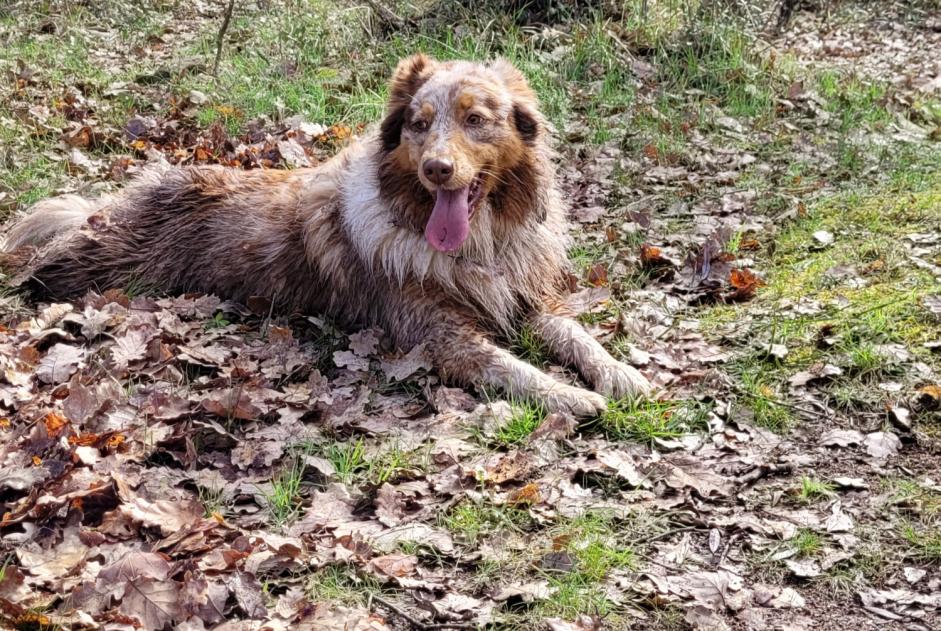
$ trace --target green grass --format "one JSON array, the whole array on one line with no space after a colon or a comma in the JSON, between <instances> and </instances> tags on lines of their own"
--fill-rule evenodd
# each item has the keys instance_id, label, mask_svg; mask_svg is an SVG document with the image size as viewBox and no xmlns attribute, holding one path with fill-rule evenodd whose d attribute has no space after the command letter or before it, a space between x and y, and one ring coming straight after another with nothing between
<instances>
[{"instance_id":1,"label":"green grass","mask_svg":"<svg viewBox=\"0 0 941 631\"><path fill-rule=\"evenodd\" d=\"M805 528L799 528L793 539L789 541L790 546L796 551L799 557L807 557L816 555L823 547L823 541L822 537L812 530Z\"/></svg>"},{"instance_id":2,"label":"green grass","mask_svg":"<svg viewBox=\"0 0 941 631\"><path fill-rule=\"evenodd\" d=\"M905 234L939 232L941 224L937 209L941 203L941 180L937 175L941 152L930 148L917 157L908 150L899 150L892 158L894 166L878 182L861 184L820 197L808 207L806 215L786 225L775 237L773 250L758 252L768 284L750 304L718 306L704 311L701 321L705 334L742 349L737 358L726 367L736 385L739 406L752 416L756 424L778 431L789 429L797 419L787 395L787 378L818 363L834 364L843 370L842 376L832 378L822 386L831 404L840 410L884 412L881 398L875 395L872 384L884 379L903 380L909 372L904 362L888 360L882 345L898 344L909 350L913 359L938 368L941 362L921 345L941 336L941 323L929 316L922 304L924 297L938 292L934 277L911 262ZM755 339L787 345L790 353L781 362L770 362L756 346ZM821 305L820 313L802 314L780 306L813 299ZM834 244L821 249L812 236L822 229L835 235ZM851 283L831 270L851 269Z\"/></svg>"},{"instance_id":3,"label":"green grass","mask_svg":"<svg viewBox=\"0 0 941 631\"><path fill-rule=\"evenodd\" d=\"M604 583L615 570L628 571L638 568L638 560L635 551L623 542L629 540L619 528L619 523L606 513L590 512L562 523L551 531L555 548L568 554L574 563L570 570L541 570L554 592L551 599L539 602L535 608L538 616L558 616L570 618L587 613L618 619L617 612L620 608L609 600L603 587Z\"/></svg>"},{"instance_id":4,"label":"green grass","mask_svg":"<svg viewBox=\"0 0 941 631\"><path fill-rule=\"evenodd\" d=\"M374 594L379 595L386 591L377 579L364 573L358 573L354 568L340 565L329 565L311 573L304 579L304 592L313 603L325 603L354 607L364 607L370 603L370 596Z\"/></svg>"},{"instance_id":5,"label":"green grass","mask_svg":"<svg viewBox=\"0 0 941 631\"><path fill-rule=\"evenodd\" d=\"M623 540L616 521L611 515L599 512L590 512L562 524L553 531L554 540L565 542L563 548L578 560L577 571L592 581L601 581L614 569L632 569L637 567L638 562L634 550L629 546L622 545Z\"/></svg>"},{"instance_id":6,"label":"green grass","mask_svg":"<svg viewBox=\"0 0 941 631\"><path fill-rule=\"evenodd\" d=\"M907 523L902 526L901 534L907 545L907 556L917 560L936 564L941 562L941 525L935 524L921 524Z\"/></svg>"},{"instance_id":7,"label":"green grass","mask_svg":"<svg viewBox=\"0 0 941 631\"><path fill-rule=\"evenodd\" d=\"M627 440L651 444L655 439L675 439L690 433L705 430L706 424L707 408L696 401L658 401L633 399L610 400L607 409L597 422L597 426L610 438L616 440Z\"/></svg>"},{"instance_id":8,"label":"green grass","mask_svg":"<svg viewBox=\"0 0 941 631\"><path fill-rule=\"evenodd\" d=\"M264 498L271 522L278 528L283 528L296 518L300 514L302 506L301 487L304 471L304 465L302 459L294 458L271 480L270 489L264 492Z\"/></svg>"},{"instance_id":9,"label":"green grass","mask_svg":"<svg viewBox=\"0 0 941 631\"><path fill-rule=\"evenodd\" d=\"M740 364L734 366L733 373L739 381L740 389L738 394L740 404L751 413L753 422L758 426L778 432L785 431L793 425L794 417L790 409L784 404L779 389L782 387L766 377L761 376L761 372L752 364Z\"/></svg>"},{"instance_id":10,"label":"green grass","mask_svg":"<svg viewBox=\"0 0 941 631\"><path fill-rule=\"evenodd\" d=\"M835 486L830 483L806 476L802 476L800 480L800 484L797 490L797 498L800 502L810 504L825 499L831 498L835 496Z\"/></svg>"},{"instance_id":11,"label":"green grass","mask_svg":"<svg viewBox=\"0 0 941 631\"><path fill-rule=\"evenodd\" d=\"M547 414L545 408L538 403L525 401L511 402L511 416L497 428L492 439L492 443L504 447L511 447L519 444L526 440L541 423Z\"/></svg>"},{"instance_id":12,"label":"green grass","mask_svg":"<svg viewBox=\"0 0 941 631\"><path fill-rule=\"evenodd\" d=\"M351 484L356 477L367 469L370 464L366 454L365 444L362 439L333 442L323 446L316 447L312 446L312 451L321 453L333 466L339 480L345 484Z\"/></svg>"},{"instance_id":13,"label":"green grass","mask_svg":"<svg viewBox=\"0 0 941 631\"><path fill-rule=\"evenodd\" d=\"M857 128L862 124L877 129L883 129L893 118L886 106L889 100L887 88L880 83L863 80L854 76L847 76L832 70L825 70L816 75L817 89L826 102L826 110L836 116L839 130L844 133Z\"/></svg>"},{"instance_id":14,"label":"green grass","mask_svg":"<svg viewBox=\"0 0 941 631\"><path fill-rule=\"evenodd\" d=\"M424 465L416 451L405 450L397 443L386 445L380 450L374 453L367 452L366 442L361 438L323 442L311 442L303 444L303 448L326 459L333 465L337 478L343 483L349 485L363 485L380 486L385 483L395 481L403 477L412 477L423 471Z\"/></svg>"},{"instance_id":15,"label":"green grass","mask_svg":"<svg viewBox=\"0 0 941 631\"><path fill-rule=\"evenodd\" d=\"M530 325L523 325L519 330L513 339L510 350L521 359L536 366L545 367L548 363L550 357L548 347L542 339Z\"/></svg>"},{"instance_id":16,"label":"green grass","mask_svg":"<svg viewBox=\"0 0 941 631\"><path fill-rule=\"evenodd\" d=\"M197 490L199 502L202 504L205 517L212 517L217 515L223 517L227 514L231 504L231 498L224 488L208 487L199 486Z\"/></svg>"},{"instance_id":17,"label":"green grass","mask_svg":"<svg viewBox=\"0 0 941 631\"><path fill-rule=\"evenodd\" d=\"M889 493L889 500L893 505L897 505L917 514L929 517L941 516L941 492L925 488L915 480L900 478L889 478L881 481L881 487Z\"/></svg>"},{"instance_id":18,"label":"green grass","mask_svg":"<svg viewBox=\"0 0 941 631\"><path fill-rule=\"evenodd\" d=\"M532 521L527 512L521 509L510 506L500 506L481 501L477 502L467 499L453 508L440 519L440 525L455 535L464 545L475 546L484 538L495 537L508 530L518 532L530 527Z\"/></svg>"},{"instance_id":19,"label":"green grass","mask_svg":"<svg viewBox=\"0 0 941 631\"><path fill-rule=\"evenodd\" d=\"M675 47L665 47L659 51L656 57L660 70L659 74L666 92L680 94L688 90L701 90L705 99L711 98L731 116L740 117L769 118L774 115L774 93L784 87L789 73L756 55L753 40L735 25L722 21L702 23L694 34L694 44L680 40Z\"/></svg>"}]
</instances>

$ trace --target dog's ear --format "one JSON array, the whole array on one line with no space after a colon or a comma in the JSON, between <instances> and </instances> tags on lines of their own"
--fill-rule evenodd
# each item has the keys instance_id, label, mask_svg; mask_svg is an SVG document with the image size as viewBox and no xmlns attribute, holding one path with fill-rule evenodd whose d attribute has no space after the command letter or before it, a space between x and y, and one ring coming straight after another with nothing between
<instances>
[{"instance_id":1,"label":"dog's ear","mask_svg":"<svg viewBox=\"0 0 941 631\"><path fill-rule=\"evenodd\" d=\"M391 151L398 147L401 141L401 135L406 115L406 106L397 106L389 111L380 126L380 135L383 148L386 151Z\"/></svg>"},{"instance_id":2,"label":"dog's ear","mask_svg":"<svg viewBox=\"0 0 941 631\"><path fill-rule=\"evenodd\" d=\"M526 144L533 144L540 133L540 125L532 111L525 105L518 103L514 103L512 115L512 119L517 132Z\"/></svg>"},{"instance_id":3,"label":"dog's ear","mask_svg":"<svg viewBox=\"0 0 941 631\"><path fill-rule=\"evenodd\" d=\"M399 62L392 76L386 117L381 124L381 137L383 146L388 152L396 148L400 143L402 128L405 122L407 108L414 94L432 73L433 67L436 62L422 53L418 53Z\"/></svg>"},{"instance_id":4,"label":"dog's ear","mask_svg":"<svg viewBox=\"0 0 941 631\"><path fill-rule=\"evenodd\" d=\"M544 127L544 123L538 111L538 100L523 74L511 63L505 59L499 58L490 64L491 69L501 77L509 91L513 96L513 108L510 119L517 132L523 141L528 144L533 144L536 140Z\"/></svg>"}]
</instances>

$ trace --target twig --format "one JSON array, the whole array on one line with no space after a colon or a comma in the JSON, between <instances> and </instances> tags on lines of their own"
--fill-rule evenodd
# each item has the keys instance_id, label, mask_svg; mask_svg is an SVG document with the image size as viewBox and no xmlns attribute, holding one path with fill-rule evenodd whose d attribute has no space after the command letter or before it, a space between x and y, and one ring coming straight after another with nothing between
<instances>
[{"instance_id":1,"label":"twig","mask_svg":"<svg viewBox=\"0 0 941 631\"><path fill-rule=\"evenodd\" d=\"M748 472L738 477L735 481L742 487L755 483L762 478L770 475L789 474L794 472L796 468L796 464L787 462L779 464L771 463L759 465Z\"/></svg>"},{"instance_id":2,"label":"twig","mask_svg":"<svg viewBox=\"0 0 941 631\"><path fill-rule=\"evenodd\" d=\"M719 567L723 563L729 552L732 546L741 536L741 532L735 532L726 538L725 542L721 549L713 556L711 563L713 567Z\"/></svg>"},{"instance_id":3,"label":"twig","mask_svg":"<svg viewBox=\"0 0 941 631\"><path fill-rule=\"evenodd\" d=\"M235 0L229 0L220 29L217 36L215 57L213 65L212 76L215 78L218 74L218 68L220 61L225 36L229 27L234 10Z\"/></svg>"},{"instance_id":4,"label":"twig","mask_svg":"<svg viewBox=\"0 0 941 631\"><path fill-rule=\"evenodd\" d=\"M640 539L637 543L646 544L652 543L664 539L668 538L676 534L701 529L699 526L684 526L682 527L676 528L664 531L656 535Z\"/></svg>"},{"instance_id":5,"label":"twig","mask_svg":"<svg viewBox=\"0 0 941 631\"><path fill-rule=\"evenodd\" d=\"M412 627L421 631L434 631L446 629L472 629L477 626L469 623L425 623L415 618L402 609L379 596L375 594L370 594L370 600L374 600L397 616L408 622Z\"/></svg>"}]
</instances>

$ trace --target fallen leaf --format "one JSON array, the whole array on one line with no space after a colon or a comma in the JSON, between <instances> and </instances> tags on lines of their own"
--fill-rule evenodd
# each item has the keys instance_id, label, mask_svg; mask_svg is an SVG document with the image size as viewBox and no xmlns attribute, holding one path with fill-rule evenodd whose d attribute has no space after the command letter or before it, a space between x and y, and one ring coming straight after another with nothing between
<instances>
[{"instance_id":1,"label":"fallen leaf","mask_svg":"<svg viewBox=\"0 0 941 631\"><path fill-rule=\"evenodd\" d=\"M886 459L897 454L898 451L901 447L901 441L895 434L887 432L874 432L866 435L864 445L868 454L878 459Z\"/></svg>"},{"instance_id":2,"label":"fallen leaf","mask_svg":"<svg viewBox=\"0 0 941 631\"><path fill-rule=\"evenodd\" d=\"M36 371L37 378L44 383L58 384L67 381L73 373L77 370L80 363L84 358L84 349L60 343L53 346L40 361Z\"/></svg>"},{"instance_id":3,"label":"fallen leaf","mask_svg":"<svg viewBox=\"0 0 941 631\"><path fill-rule=\"evenodd\" d=\"M734 302L751 300L755 295L758 288L765 286L766 283L752 271L746 268L737 269L733 268L729 274L729 282L733 290L724 296L727 301Z\"/></svg>"}]
</instances>

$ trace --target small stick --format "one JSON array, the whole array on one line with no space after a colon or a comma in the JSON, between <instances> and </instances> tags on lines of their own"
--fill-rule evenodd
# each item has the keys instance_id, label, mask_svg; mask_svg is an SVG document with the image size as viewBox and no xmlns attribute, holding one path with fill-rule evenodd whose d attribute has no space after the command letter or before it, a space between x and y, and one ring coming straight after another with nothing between
<instances>
[{"instance_id":1,"label":"small stick","mask_svg":"<svg viewBox=\"0 0 941 631\"><path fill-rule=\"evenodd\" d=\"M370 594L370 600L374 600L397 616L408 622L412 627L421 631L434 631L446 629L472 629L476 626L468 623L426 623L416 619L400 608L375 594Z\"/></svg>"},{"instance_id":2,"label":"small stick","mask_svg":"<svg viewBox=\"0 0 941 631\"><path fill-rule=\"evenodd\" d=\"M783 463L779 464L771 463L756 466L748 472L738 477L735 481L742 487L750 485L767 476L793 473L796 469L795 463Z\"/></svg>"},{"instance_id":3,"label":"small stick","mask_svg":"<svg viewBox=\"0 0 941 631\"><path fill-rule=\"evenodd\" d=\"M230 24L234 10L235 0L229 0L220 29L217 36L215 60L213 64L212 77L217 77L220 60L225 36Z\"/></svg>"}]
</instances>

